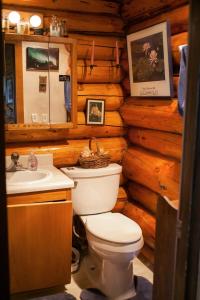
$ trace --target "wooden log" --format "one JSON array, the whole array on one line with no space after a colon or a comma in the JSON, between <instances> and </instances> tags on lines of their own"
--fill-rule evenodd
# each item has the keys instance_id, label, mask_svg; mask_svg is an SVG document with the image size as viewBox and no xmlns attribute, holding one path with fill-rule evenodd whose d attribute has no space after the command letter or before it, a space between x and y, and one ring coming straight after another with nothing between
<instances>
[{"instance_id":1,"label":"wooden log","mask_svg":"<svg viewBox=\"0 0 200 300\"><path fill-rule=\"evenodd\" d=\"M117 36L119 35L123 36L123 23L120 17L114 16L99 15L95 14L85 13L84 14L73 12L51 11L45 11L39 10L44 13L44 26L45 28L49 28L52 16L52 14L56 14L60 20L61 18L66 21L68 25L68 32L75 33L79 33L81 32L87 34L87 33L91 33L95 34L97 33L113 35Z\"/></svg>"},{"instance_id":2,"label":"wooden log","mask_svg":"<svg viewBox=\"0 0 200 300\"><path fill-rule=\"evenodd\" d=\"M116 46L116 41L118 41L119 50L123 51L122 50L125 46L126 48L126 40L122 35L122 37L118 35L118 36L95 35L89 34L85 34L69 33L69 37L71 37L77 40L77 44L79 49L79 45L82 46L90 46L90 48L93 41L94 39L95 43L95 49L97 45L98 46L100 47L115 48ZM96 50L95 52L95 58L96 56Z\"/></svg>"},{"instance_id":3,"label":"wooden log","mask_svg":"<svg viewBox=\"0 0 200 300\"><path fill-rule=\"evenodd\" d=\"M186 32L185 32L172 36L171 41L172 52L173 64L173 73L175 74L179 74L180 58L180 51L179 46L181 45L188 44L188 33Z\"/></svg>"},{"instance_id":4,"label":"wooden log","mask_svg":"<svg viewBox=\"0 0 200 300\"><path fill-rule=\"evenodd\" d=\"M105 112L105 125L110 126L124 127L123 126L123 121L119 113L120 112L114 111L110 112ZM86 123L86 116L84 112L78 112L78 125L85 125Z\"/></svg>"},{"instance_id":5,"label":"wooden log","mask_svg":"<svg viewBox=\"0 0 200 300\"><path fill-rule=\"evenodd\" d=\"M159 131L137 128L130 128L128 132L129 141L134 144L160 153L167 156L175 158L179 160L181 160L182 152L182 136L176 134Z\"/></svg>"},{"instance_id":6,"label":"wooden log","mask_svg":"<svg viewBox=\"0 0 200 300\"><path fill-rule=\"evenodd\" d=\"M125 124L149 129L157 129L163 131L177 133L181 133L183 126L183 120L178 111L178 105L177 100L150 100L136 99L134 100L129 97L129 101L125 102L123 106L120 109L121 114Z\"/></svg>"},{"instance_id":7,"label":"wooden log","mask_svg":"<svg viewBox=\"0 0 200 300\"><path fill-rule=\"evenodd\" d=\"M108 111L115 111L119 110L122 105L124 101L123 97L111 96L97 96L90 95L86 96L78 96L78 111L82 111L86 110L86 105L87 99L101 99L105 100L105 110Z\"/></svg>"},{"instance_id":8,"label":"wooden log","mask_svg":"<svg viewBox=\"0 0 200 300\"><path fill-rule=\"evenodd\" d=\"M163 196L167 196L170 200L179 199L179 187L180 167L180 163L173 159L168 158L152 152L143 150L142 148L130 147L126 152L123 157L123 172L127 178L142 185Z\"/></svg>"},{"instance_id":9,"label":"wooden log","mask_svg":"<svg viewBox=\"0 0 200 300\"><path fill-rule=\"evenodd\" d=\"M124 93L127 97L130 97L130 81L128 76L124 78L121 83L122 87L123 87Z\"/></svg>"},{"instance_id":10,"label":"wooden log","mask_svg":"<svg viewBox=\"0 0 200 300\"><path fill-rule=\"evenodd\" d=\"M101 13L118 14L119 10L119 4L111 1L89 0L85 1L77 0L76 1L70 0L67 1L63 0L54 1L48 0L42 0L44 1L36 0L18 0L17 2L18 10L22 6L29 8L33 8L35 7L45 9L49 9L65 11L71 11L88 13L88 11L91 13ZM3 5L7 4L8 5L16 6L16 1L12 0L3 0Z\"/></svg>"},{"instance_id":11,"label":"wooden log","mask_svg":"<svg viewBox=\"0 0 200 300\"><path fill-rule=\"evenodd\" d=\"M147 1L149 0L144 0L136 3L136 1L130 1L126 0L126 2L125 0L121 9L122 17L127 21L134 21L135 23L142 22L142 21L153 17L170 11L176 8L188 3L188 1L186 0L166 0L168 1L155 0Z\"/></svg>"},{"instance_id":12,"label":"wooden log","mask_svg":"<svg viewBox=\"0 0 200 300\"><path fill-rule=\"evenodd\" d=\"M186 31L188 30L189 18L189 5L185 5L171 11L159 14L153 18L152 17L142 22L136 23L134 22L132 25L128 24L126 30L128 34L135 32L160 23L165 21L168 20L170 24L170 29L172 34L175 34Z\"/></svg>"},{"instance_id":13,"label":"wooden log","mask_svg":"<svg viewBox=\"0 0 200 300\"><path fill-rule=\"evenodd\" d=\"M78 96L100 96L104 97L106 96L113 97L111 96L123 97L123 91L120 84L108 84L110 83L104 84L83 84L79 83L78 86Z\"/></svg>"},{"instance_id":14,"label":"wooden log","mask_svg":"<svg viewBox=\"0 0 200 300\"><path fill-rule=\"evenodd\" d=\"M115 205L115 206L112 211L115 212L119 212L121 213L125 207L125 205L127 201L127 194L124 188L122 187L120 187L118 192L118 196L117 201Z\"/></svg>"},{"instance_id":15,"label":"wooden log","mask_svg":"<svg viewBox=\"0 0 200 300\"><path fill-rule=\"evenodd\" d=\"M79 60L77 64L77 79L79 83L120 83L124 76L123 72L121 68L117 68L115 62L109 61L94 61L95 65L91 70L90 65L90 60Z\"/></svg>"},{"instance_id":16,"label":"wooden log","mask_svg":"<svg viewBox=\"0 0 200 300\"><path fill-rule=\"evenodd\" d=\"M21 156L22 154L26 155L33 151L37 154L53 153L53 157L54 165L60 168L60 167L76 165L78 161L79 156L84 147L88 145L89 141L86 139L82 140L77 140L63 141L55 143L50 142L42 143L27 143L22 145L14 143L7 145L6 151L6 155L11 155L12 152L17 151ZM122 156L127 147L126 139L119 137L116 138L103 138L97 139L101 147L108 151L111 156L111 160L114 162L119 162L122 160Z\"/></svg>"},{"instance_id":17,"label":"wooden log","mask_svg":"<svg viewBox=\"0 0 200 300\"><path fill-rule=\"evenodd\" d=\"M128 217L134 221L141 227L145 243L151 248L154 249L155 247L155 228L156 224L155 217L154 217L149 213L143 209L139 207L135 204L128 202L127 202L123 211L123 214Z\"/></svg>"},{"instance_id":18,"label":"wooden log","mask_svg":"<svg viewBox=\"0 0 200 300\"><path fill-rule=\"evenodd\" d=\"M151 213L156 214L157 204L159 197L159 195L151 190L142 185L132 181L129 181L128 186L128 190L129 194L131 197L131 199L136 201L141 204L144 208L151 212Z\"/></svg>"},{"instance_id":19,"label":"wooden log","mask_svg":"<svg viewBox=\"0 0 200 300\"><path fill-rule=\"evenodd\" d=\"M113 43L113 47L107 47L103 45L101 46L95 44L95 59L97 60L112 61L116 61L116 54L115 43ZM77 51L77 55L79 60L83 59L84 60L89 60L91 57L92 42L88 43L90 44L78 44ZM121 51L119 48L119 58L121 55ZM95 37L94 40L95 42ZM116 40L117 42L117 37Z\"/></svg>"},{"instance_id":20,"label":"wooden log","mask_svg":"<svg viewBox=\"0 0 200 300\"><path fill-rule=\"evenodd\" d=\"M6 131L6 143L13 143L17 142L20 143L32 141L38 142L41 141L58 141L72 139L87 139L91 137L95 137L99 138L104 137L120 137L126 135L126 128L123 127L106 125L104 126L78 125L77 128L71 129L51 129L37 130L39 129L33 130L21 130L15 131L15 135L12 131Z\"/></svg>"},{"instance_id":21,"label":"wooden log","mask_svg":"<svg viewBox=\"0 0 200 300\"><path fill-rule=\"evenodd\" d=\"M44 9L39 7L28 7L24 6L12 5L4 4L3 8L12 10L25 11L32 12L30 13L35 14L39 13L43 14L44 28L47 29L49 28L52 16L52 15L56 15L60 19L66 20L68 28L68 33L86 33L84 34L92 33L94 34L98 33L116 36L120 35L123 36L123 24L122 20L119 16L115 15L94 14L87 12L83 13L68 11L64 11L60 10L48 9L49 8Z\"/></svg>"},{"instance_id":22,"label":"wooden log","mask_svg":"<svg viewBox=\"0 0 200 300\"><path fill-rule=\"evenodd\" d=\"M153 249L151 248L146 244L144 244L143 248L142 248L140 253L138 257L140 260L140 257L143 262L145 259L146 265L149 265L150 264L152 268L154 266L155 258L155 254Z\"/></svg>"}]
</instances>

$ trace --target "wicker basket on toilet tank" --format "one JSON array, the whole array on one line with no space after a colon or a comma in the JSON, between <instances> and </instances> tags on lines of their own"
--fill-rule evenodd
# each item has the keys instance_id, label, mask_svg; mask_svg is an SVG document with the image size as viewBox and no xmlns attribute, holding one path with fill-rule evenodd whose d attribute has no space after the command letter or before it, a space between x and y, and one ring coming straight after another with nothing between
<instances>
[{"instance_id":1,"label":"wicker basket on toilet tank","mask_svg":"<svg viewBox=\"0 0 200 300\"><path fill-rule=\"evenodd\" d=\"M89 146L84 148L84 149L81 153L80 157L79 158L79 163L82 168L92 169L106 167L109 165L111 159L110 155L101 148L96 140L96 138L91 138L89 141ZM92 141L94 141L96 145L96 151L93 151L92 148Z\"/></svg>"}]
</instances>

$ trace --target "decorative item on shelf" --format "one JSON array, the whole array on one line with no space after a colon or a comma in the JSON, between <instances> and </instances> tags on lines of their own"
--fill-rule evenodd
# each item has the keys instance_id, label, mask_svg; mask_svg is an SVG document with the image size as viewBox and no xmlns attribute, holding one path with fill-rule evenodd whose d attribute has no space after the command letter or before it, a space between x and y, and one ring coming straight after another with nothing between
<instances>
[{"instance_id":1,"label":"decorative item on shelf","mask_svg":"<svg viewBox=\"0 0 200 300\"><path fill-rule=\"evenodd\" d=\"M93 40L92 42L91 55L90 67L91 73L93 69L95 65L94 66L94 61L95 47L95 41Z\"/></svg>"},{"instance_id":2,"label":"decorative item on shelf","mask_svg":"<svg viewBox=\"0 0 200 300\"><path fill-rule=\"evenodd\" d=\"M120 67L119 58L119 50L118 41L116 41L116 48L115 52L116 60L116 67L119 68Z\"/></svg>"},{"instance_id":3,"label":"decorative item on shelf","mask_svg":"<svg viewBox=\"0 0 200 300\"><path fill-rule=\"evenodd\" d=\"M111 158L107 151L106 151L102 148L100 148L98 143L94 137L89 140L89 148L88 146L84 148L80 155L79 159L79 163L82 168L94 169L99 168L106 167L109 165ZM96 151L93 151L92 148L92 141L95 141L96 143Z\"/></svg>"},{"instance_id":4,"label":"decorative item on shelf","mask_svg":"<svg viewBox=\"0 0 200 300\"><path fill-rule=\"evenodd\" d=\"M60 35L60 24L58 20L57 16L53 15L51 20L50 27L50 36L55 36L59 37Z\"/></svg>"},{"instance_id":5,"label":"decorative item on shelf","mask_svg":"<svg viewBox=\"0 0 200 300\"><path fill-rule=\"evenodd\" d=\"M23 19L21 19L17 24L17 34L23 34L21 35L25 34L29 34L29 22L27 22Z\"/></svg>"},{"instance_id":6,"label":"decorative item on shelf","mask_svg":"<svg viewBox=\"0 0 200 300\"><path fill-rule=\"evenodd\" d=\"M127 36L128 59L129 63L129 72L131 92L131 96L152 97L173 97L172 70L172 61L169 40L170 35L168 22L163 22L158 24L137 32L131 34Z\"/></svg>"},{"instance_id":7,"label":"decorative item on shelf","mask_svg":"<svg viewBox=\"0 0 200 300\"><path fill-rule=\"evenodd\" d=\"M9 33L9 21L7 17L3 17L5 18L2 18L2 32Z\"/></svg>"},{"instance_id":8,"label":"decorative item on shelf","mask_svg":"<svg viewBox=\"0 0 200 300\"><path fill-rule=\"evenodd\" d=\"M67 23L66 20L61 20L60 23L60 36L63 37L67 37L68 35L67 27Z\"/></svg>"},{"instance_id":9,"label":"decorative item on shelf","mask_svg":"<svg viewBox=\"0 0 200 300\"><path fill-rule=\"evenodd\" d=\"M95 125L102 125L104 124L105 116L105 100L101 99L87 99L86 108L86 124Z\"/></svg>"}]
</instances>

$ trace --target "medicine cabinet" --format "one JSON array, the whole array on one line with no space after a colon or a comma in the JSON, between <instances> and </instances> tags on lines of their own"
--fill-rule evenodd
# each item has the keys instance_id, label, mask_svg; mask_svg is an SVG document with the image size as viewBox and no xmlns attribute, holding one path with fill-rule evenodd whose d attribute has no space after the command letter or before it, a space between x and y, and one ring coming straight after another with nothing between
<instances>
[{"instance_id":1,"label":"medicine cabinet","mask_svg":"<svg viewBox=\"0 0 200 300\"><path fill-rule=\"evenodd\" d=\"M29 35L4 34L4 92L5 114L6 130L30 129L67 128L71 128L76 126L77 110L77 76L76 71L77 67L77 55L76 40L70 38Z\"/></svg>"}]
</instances>

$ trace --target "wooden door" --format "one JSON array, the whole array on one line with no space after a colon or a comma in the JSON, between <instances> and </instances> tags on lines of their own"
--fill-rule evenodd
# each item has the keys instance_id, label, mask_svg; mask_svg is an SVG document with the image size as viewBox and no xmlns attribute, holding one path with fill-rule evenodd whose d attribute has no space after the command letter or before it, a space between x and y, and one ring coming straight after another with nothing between
<instances>
[{"instance_id":1,"label":"wooden door","mask_svg":"<svg viewBox=\"0 0 200 300\"><path fill-rule=\"evenodd\" d=\"M72 206L71 202L63 201L57 201L57 202L35 203L30 204L8 205L8 228L9 242L10 276L11 292L13 293L51 287L65 284L70 282L71 268L71 254L72 210Z\"/></svg>"}]
</instances>

